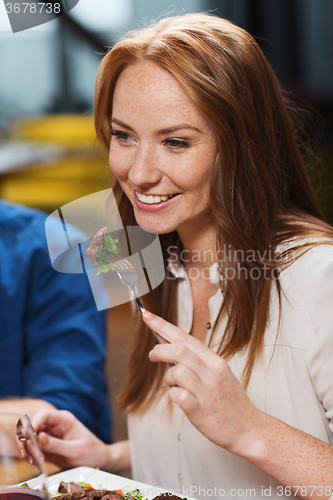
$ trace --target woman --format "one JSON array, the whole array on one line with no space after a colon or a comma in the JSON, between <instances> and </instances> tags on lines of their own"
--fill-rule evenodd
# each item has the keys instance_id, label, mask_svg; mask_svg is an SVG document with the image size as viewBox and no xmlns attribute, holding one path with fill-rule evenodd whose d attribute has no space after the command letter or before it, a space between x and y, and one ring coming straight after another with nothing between
<instances>
[{"instance_id":1,"label":"woman","mask_svg":"<svg viewBox=\"0 0 333 500\"><path fill-rule=\"evenodd\" d=\"M43 412L34 420L46 457L64 466L89 465L127 475L131 466L134 478L199 498L246 495L276 498L298 495L303 498L330 498L333 492L333 448L332 319L333 230L325 224L308 180L287 105L273 73L256 42L246 32L227 21L209 15L192 14L165 19L129 35L115 45L102 62L96 85L95 115L98 138L109 148L110 165L116 177L115 190L124 224L152 227L159 233L167 270L163 285L143 298L147 309L157 314L144 313L130 362L127 381L119 400L128 413L130 448L127 441L106 447L67 413ZM150 328L170 342L156 347Z\"/></svg>"}]
</instances>

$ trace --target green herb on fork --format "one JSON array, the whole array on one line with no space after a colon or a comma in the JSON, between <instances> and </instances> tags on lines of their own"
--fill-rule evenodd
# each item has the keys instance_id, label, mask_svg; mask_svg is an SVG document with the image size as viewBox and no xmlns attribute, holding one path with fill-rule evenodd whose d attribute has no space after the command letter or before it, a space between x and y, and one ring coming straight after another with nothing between
<instances>
[{"instance_id":1,"label":"green herb on fork","mask_svg":"<svg viewBox=\"0 0 333 500\"><path fill-rule=\"evenodd\" d=\"M110 234L106 233L103 239L103 244L95 253L95 264L98 271L97 275L102 273L106 273L111 270L114 271L114 268L107 258L108 253L110 252L114 254L118 254L119 250L116 244L120 241L117 239L113 239Z\"/></svg>"}]
</instances>

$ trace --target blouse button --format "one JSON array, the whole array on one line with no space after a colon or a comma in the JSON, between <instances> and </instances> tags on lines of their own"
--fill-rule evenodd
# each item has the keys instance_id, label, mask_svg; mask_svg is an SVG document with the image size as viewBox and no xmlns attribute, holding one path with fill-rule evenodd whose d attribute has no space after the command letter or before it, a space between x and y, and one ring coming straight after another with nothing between
<instances>
[{"instance_id":1,"label":"blouse button","mask_svg":"<svg viewBox=\"0 0 333 500\"><path fill-rule=\"evenodd\" d=\"M209 321L206 325L206 329L208 330L211 329L211 324Z\"/></svg>"}]
</instances>

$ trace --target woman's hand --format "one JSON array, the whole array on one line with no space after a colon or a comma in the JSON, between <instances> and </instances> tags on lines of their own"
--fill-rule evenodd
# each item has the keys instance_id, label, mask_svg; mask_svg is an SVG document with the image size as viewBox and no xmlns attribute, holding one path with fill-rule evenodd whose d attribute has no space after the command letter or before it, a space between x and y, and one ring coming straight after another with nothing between
<instances>
[{"instance_id":1,"label":"woman's hand","mask_svg":"<svg viewBox=\"0 0 333 500\"><path fill-rule=\"evenodd\" d=\"M32 419L32 424L38 435L40 446L45 456L46 460L50 461L63 468L75 467L81 465L96 467L101 466L105 452L106 445L92 433L68 411L52 410L43 410L36 413Z\"/></svg>"},{"instance_id":2,"label":"woman's hand","mask_svg":"<svg viewBox=\"0 0 333 500\"><path fill-rule=\"evenodd\" d=\"M212 442L248 460L288 488L294 495L299 494L305 500L328 498L325 493L330 491L329 498L333 490L333 447L314 437L290 426L283 422L263 412L254 406L224 359L213 352L198 340L186 334L178 328L147 311L142 314L145 323L170 343L156 345L149 354L151 361L159 361L175 364L166 371L165 380L170 387L170 398L181 407L194 426ZM309 492L304 496L301 492Z\"/></svg>"},{"instance_id":3,"label":"woman's hand","mask_svg":"<svg viewBox=\"0 0 333 500\"><path fill-rule=\"evenodd\" d=\"M62 410L43 410L36 413L31 420L33 426L37 432L41 449L44 454L46 460L54 463L64 469L85 465L85 466L96 467L115 473L130 476L130 461L129 446L127 441L119 442L112 445L106 445L84 426L72 413Z\"/></svg>"},{"instance_id":4,"label":"woman's hand","mask_svg":"<svg viewBox=\"0 0 333 500\"><path fill-rule=\"evenodd\" d=\"M186 334L177 327L150 313L145 311L143 318L147 325L170 343L156 345L149 354L150 360L154 362L160 361L174 364L166 372L165 381L170 387L169 393L171 400L180 406L194 426L209 439L220 446L235 453L239 453L239 448L243 446L248 442L249 436L259 421L258 417L265 418L264 414L252 404L241 385L230 369L226 361L208 348L200 341Z\"/></svg>"}]
</instances>

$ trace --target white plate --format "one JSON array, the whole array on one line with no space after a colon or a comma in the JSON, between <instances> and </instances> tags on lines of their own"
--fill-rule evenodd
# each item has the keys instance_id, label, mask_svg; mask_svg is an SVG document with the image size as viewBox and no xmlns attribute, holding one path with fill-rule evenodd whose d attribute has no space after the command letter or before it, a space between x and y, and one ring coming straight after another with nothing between
<instances>
[{"instance_id":1,"label":"white plate","mask_svg":"<svg viewBox=\"0 0 333 500\"><path fill-rule=\"evenodd\" d=\"M124 493L128 492L135 489L139 489L141 494L142 495L149 500L151 500L162 493L168 493L160 487L155 487L120 476L89 467L79 467L58 473L48 477L47 481L49 490L51 495L57 492L60 481L79 483L77 482L87 482L97 489L108 489L113 490L122 489ZM40 484L39 478L35 478L27 482L31 488L38 488ZM197 500L195 499L187 496L187 500Z\"/></svg>"}]
</instances>

